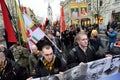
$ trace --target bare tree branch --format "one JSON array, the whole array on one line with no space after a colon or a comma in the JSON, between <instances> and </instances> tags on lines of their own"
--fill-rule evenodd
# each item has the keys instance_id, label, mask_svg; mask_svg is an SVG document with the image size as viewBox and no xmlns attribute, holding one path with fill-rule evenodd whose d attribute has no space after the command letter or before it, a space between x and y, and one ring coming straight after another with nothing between
<instances>
[{"instance_id":1,"label":"bare tree branch","mask_svg":"<svg viewBox=\"0 0 120 80\"><path fill-rule=\"evenodd\" d=\"M91 3L92 7L92 11L93 13L97 13L97 4L96 0L93 0L92 5Z\"/></svg>"},{"instance_id":2,"label":"bare tree branch","mask_svg":"<svg viewBox=\"0 0 120 80\"><path fill-rule=\"evenodd\" d=\"M104 13L104 12L108 11L110 4L112 0L103 0L103 3L101 7L99 4L99 2L97 4L97 0L92 0L92 8L93 6L91 13L91 14L95 14L93 15L98 14L99 15ZM99 0L98 0L98 1L99 1Z\"/></svg>"},{"instance_id":3,"label":"bare tree branch","mask_svg":"<svg viewBox=\"0 0 120 80\"><path fill-rule=\"evenodd\" d=\"M107 1L108 0L104 0L104 3L101 9L100 8L100 13L102 11L106 11L109 7L111 0Z\"/></svg>"}]
</instances>

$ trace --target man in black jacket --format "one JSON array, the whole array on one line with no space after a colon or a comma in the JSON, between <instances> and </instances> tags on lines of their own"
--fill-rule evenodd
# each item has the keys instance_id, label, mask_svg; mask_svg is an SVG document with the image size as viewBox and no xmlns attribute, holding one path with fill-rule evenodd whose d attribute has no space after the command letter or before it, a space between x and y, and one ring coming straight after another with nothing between
<instances>
[{"instance_id":1,"label":"man in black jacket","mask_svg":"<svg viewBox=\"0 0 120 80\"><path fill-rule=\"evenodd\" d=\"M9 49L5 48L6 47L2 44L0 44L0 51L4 52L7 58L9 58L11 60L15 61L14 58L13 54L12 53Z\"/></svg>"},{"instance_id":2,"label":"man in black jacket","mask_svg":"<svg viewBox=\"0 0 120 80\"><path fill-rule=\"evenodd\" d=\"M27 77L26 71L24 71L24 69L18 65L18 64L6 57L4 52L0 52L0 80L25 80Z\"/></svg>"},{"instance_id":3,"label":"man in black jacket","mask_svg":"<svg viewBox=\"0 0 120 80\"><path fill-rule=\"evenodd\" d=\"M76 66L81 63L86 63L91 61L96 60L96 56L97 56L95 53L94 47L93 49L91 46L88 46L88 38L86 34L84 33L78 33L75 38L77 45L76 47L72 49L67 57L68 68L72 68L72 67Z\"/></svg>"},{"instance_id":4,"label":"man in black jacket","mask_svg":"<svg viewBox=\"0 0 120 80\"><path fill-rule=\"evenodd\" d=\"M61 44L60 40L56 37L55 37L51 31L49 31L48 30L47 35L49 38L49 40L50 38L53 43L51 44L55 44L53 46L53 51L56 56L63 51L61 49ZM55 45L56 45L56 46L55 47ZM58 48L58 49L57 50L57 48Z\"/></svg>"},{"instance_id":5,"label":"man in black jacket","mask_svg":"<svg viewBox=\"0 0 120 80\"><path fill-rule=\"evenodd\" d=\"M61 61L58 57L53 54L53 51L52 46L46 43L44 45L43 43L42 50L42 56L39 60L36 67L35 71L35 75L33 77L40 77L47 76L60 73L61 72L66 68L63 68L61 62ZM32 77L28 78L27 80L32 80Z\"/></svg>"}]
</instances>

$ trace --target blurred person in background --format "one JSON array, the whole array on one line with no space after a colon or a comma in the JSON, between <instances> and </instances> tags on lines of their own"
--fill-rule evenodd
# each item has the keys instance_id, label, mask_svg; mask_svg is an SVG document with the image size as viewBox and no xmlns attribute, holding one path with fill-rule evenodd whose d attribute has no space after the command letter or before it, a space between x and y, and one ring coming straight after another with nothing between
<instances>
[{"instance_id":1,"label":"blurred person in background","mask_svg":"<svg viewBox=\"0 0 120 80\"><path fill-rule=\"evenodd\" d=\"M14 61L15 60L13 54L9 49L5 48L6 47L2 44L0 44L0 51L5 53L6 57L9 58L9 59Z\"/></svg>"},{"instance_id":2,"label":"blurred person in background","mask_svg":"<svg viewBox=\"0 0 120 80\"><path fill-rule=\"evenodd\" d=\"M32 49L33 52L31 53L29 57L29 61L30 73L32 76L35 72L35 65L37 64L38 60L41 56L41 54L36 45L32 45L31 49Z\"/></svg>"},{"instance_id":3,"label":"blurred person in background","mask_svg":"<svg viewBox=\"0 0 120 80\"><path fill-rule=\"evenodd\" d=\"M117 40L117 33L114 29L110 27L106 33L106 34L108 38L108 39L107 52L110 52L111 48L115 45L114 44Z\"/></svg>"},{"instance_id":4,"label":"blurred person in background","mask_svg":"<svg viewBox=\"0 0 120 80\"><path fill-rule=\"evenodd\" d=\"M93 46L96 52L98 51L100 46L103 48L104 48L104 46L100 37L97 31L98 30L92 30L90 39L89 39L91 46Z\"/></svg>"}]
</instances>

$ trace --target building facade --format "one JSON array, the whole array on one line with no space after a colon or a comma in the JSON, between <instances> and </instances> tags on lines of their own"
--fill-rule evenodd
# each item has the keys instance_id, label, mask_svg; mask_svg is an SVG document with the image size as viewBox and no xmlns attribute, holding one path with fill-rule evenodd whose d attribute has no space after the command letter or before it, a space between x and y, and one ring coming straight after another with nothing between
<instances>
[{"instance_id":1,"label":"building facade","mask_svg":"<svg viewBox=\"0 0 120 80\"><path fill-rule=\"evenodd\" d=\"M111 17L112 19L116 19L117 22L119 26L118 26L120 30L120 0L113 0L112 4L111 13Z\"/></svg>"},{"instance_id":2,"label":"building facade","mask_svg":"<svg viewBox=\"0 0 120 80\"><path fill-rule=\"evenodd\" d=\"M48 4L47 13L49 21L52 22L53 18L53 14L52 9L50 5L51 4Z\"/></svg>"},{"instance_id":3,"label":"building facade","mask_svg":"<svg viewBox=\"0 0 120 80\"><path fill-rule=\"evenodd\" d=\"M111 21L115 19L117 20L119 26L120 24L120 0L65 0L64 2L60 2L62 3L61 6L64 6L65 17L65 21L67 25L70 25L75 23L76 24L88 26L90 24L94 24L94 23L98 24L107 25L109 21ZM77 13L76 16L74 12L74 16L72 16L72 12L75 10L71 8L75 8ZM84 15L82 15L82 10L84 13Z\"/></svg>"},{"instance_id":4,"label":"building facade","mask_svg":"<svg viewBox=\"0 0 120 80\"><path fill-rule=\"evenodd\" d=\"M85 1L87 0L83 1L85 0L66 0L63 2L61 2L61 6L65 7L64 8L65 17L64 15L65 19L66 25L70 26L71 25L79 26L80 25L86 25L90 24L90 17L88 11L88 5Z\"/></svg>"}]
</instances>

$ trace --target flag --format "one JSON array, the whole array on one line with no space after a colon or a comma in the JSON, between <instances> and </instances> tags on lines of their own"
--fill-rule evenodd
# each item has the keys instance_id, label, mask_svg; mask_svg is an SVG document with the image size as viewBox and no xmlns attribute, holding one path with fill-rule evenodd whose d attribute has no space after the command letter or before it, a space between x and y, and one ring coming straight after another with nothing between
<instances>
[{"instance_id":1,"label":"flag","mask_svg":"<svg viewBox=\"0 0 120 80\"><path fill-rule=\"evenodd\" d=\"M8 9L4 0L0 0L1 7L3 16L4 25L7 35L8 41L6 42L17 42L17 41L14 30L12 26L11 19L10 21L10 17L9 14L10 16Z\"/></svg>"},{"instance_id":2,"label":"flag","mask_svg":"<svg viewBox=\"0 0 120 80\"><path fill-rule=\"evenodd\" d=\"M20 9L15 0L15 5L17 9L18 19L18 28L21 32L23 41L26 42L27 42L27 36L25 26L23 17Z\"/></svg>"},{"instance_id":3,"label":"flag","mask_svg":"<svg viewBox=\"0 0 120 80\"><path fill-rule=\"evenodd\" d=\"M27 36L30 49L31 49L31 45L34 44L35 44L41 39L45 36L45 33L37 26L35 24L28 15L24 13L23 16L26 28L27 32Z\"/></svg>"},{"instance_id":4,"label":"flag","mask_svg":"<svg viewBox=\"0 0 120 80\"><path fill-rule=\"evenodd\" d=\"M45 31L45 29L49 29L50 31L50 22L48 18L46 18L44 26L43 31Z\"/></svg>"},{"instance_id":5,"label":"flag","mask_svg":"<svg viewBox=\"0 0 120 80\"><path fill-rule=\"evenodd\" d=\"M61 28L60 26L60 31L63 32L67 29L66 28L64 17L64 9L62 5L61 10L60 20L60 24Z\"/></svg>"}]
</instances>

